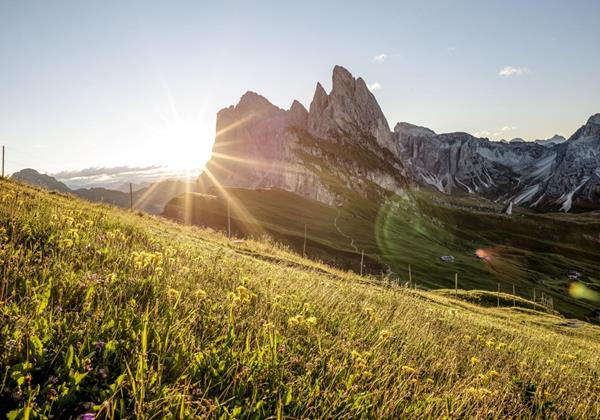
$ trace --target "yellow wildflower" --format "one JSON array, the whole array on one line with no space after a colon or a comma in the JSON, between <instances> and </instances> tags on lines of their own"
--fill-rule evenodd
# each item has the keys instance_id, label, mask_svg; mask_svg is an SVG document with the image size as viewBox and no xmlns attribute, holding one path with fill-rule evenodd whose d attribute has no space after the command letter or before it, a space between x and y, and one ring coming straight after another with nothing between
<instances>
[{"instance_id":1,"label":"yellow wildflower","mask_svg":"<svg viewBox=\"0 0 600 420\"><path fill-rule=\"evenodd\" d=\"M379 334L379 339L383 341L384 341L390 338L392 335L391 331L387 330L381 330Z\"/></svg>"},{"instance_id":2,"label":"yellow wildflower","mask_svg":"<svg viewBox=\"0 0 600 420\"><path fill-rule=\"evenodd\" d=\"M474 356L472 357L471 357L470 361L472 366L473 366L479 363L480 362L479 358L478 358Z\"/></svg>"},{"instance_id":3,"label":"yellow wildflower","mask_svg":"<svg viewBox=\"0 0 600 420\"><path fill-rule=\"evenodd\" d=\"M173 288L169 288L167 292L167 296L171 299L177 299L179 296L179 291Z\"/></svg>"},{"instance_id":4,"label":"yellow wildflower","mask_svg":"<svg viewBox=\"0 0 600 420\"><path fill-rule=\"evenodd\" d=\"M489 377L493 379L494 378L496 378L500 376L500 374L499 372L495 370L492 370L488 372Z\"/></svg>"},{"instance_id":5,"label":"yellow wildflower","mask_svg":"<svg viewBox=\"0 0 600 420\"><path fill-rule=\"evenodd\" d=\"M312 317L306 318L306 320L305 321L308 326L315 326L317 323L317 318L313 316Z\"/></svg>"},{"instance_id":6,"label":"yellow wildflower","mask_svg":"<svg viewBox=\"0 0 600 420\"><path fill-rule=\"evenodd\" d=\"M415 372L417 370L411 367L406 365L404 367L403 365L401 369L403 373L407 374L411 374Z\"/></svg>"}]
</instances>

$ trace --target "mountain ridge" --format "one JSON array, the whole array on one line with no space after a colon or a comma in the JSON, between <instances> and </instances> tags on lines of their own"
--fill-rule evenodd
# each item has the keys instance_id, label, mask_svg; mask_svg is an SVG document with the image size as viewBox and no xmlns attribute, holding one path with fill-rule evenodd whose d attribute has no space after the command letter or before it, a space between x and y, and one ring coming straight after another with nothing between
<instances>
[{"instance_id":1,"label":"mountain ridge","mask_svg":"<svg viewBox=\"0 0 600 420\"><path fill-rule=\"evenodd\" d=\"M308 110L295 99L289 110L278 108L261 95L251 92L244 94L237 105L225 108L217 114L217 134L208 170L199 180L202 189L217 185L244 188L280 188L329 205L338 205L354 194L367 198L381 200L390 195L403 195L407 188L428 188L447 194L475 194L491 200L547 211L600 210L600 114L593 115L569 139L556 135L548 139L532 141L495 142L463 132L437 134L431 129L404 122L397 123L392 131L376 99L362 78L354 78L350 72L341 66L335 66L332 75L332 89L328 94L319 82Z\"/></svg>"},{"instance_id":2,"label":"mountain ridge","mask_svg":"<svg viewBox=\"0 0 600 420\"><path fill-rule=\"evenodd\" d=\"M72 194L88 201L108 204L123 208L129 208L131 204L131 199L128 187L125 191L99 187L71 189L65 184L46 174L42 174L31 167L12 174L11 178L17 181L38 187L49 191L53 191L65 194ZM134 208L153 214L161 214L169 201L180 194L194 190L196 185L176 180L164 180L144 187L134 185L133 196Z\"/></svg>"}]
</instances>

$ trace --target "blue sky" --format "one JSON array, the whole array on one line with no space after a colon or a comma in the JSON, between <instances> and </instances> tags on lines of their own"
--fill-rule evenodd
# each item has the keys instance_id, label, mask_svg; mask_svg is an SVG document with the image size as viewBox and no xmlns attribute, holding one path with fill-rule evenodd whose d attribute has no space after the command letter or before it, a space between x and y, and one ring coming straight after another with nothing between
<instances>
[{"instance_id":1,"label":"blue sky","mask_svg":"<svg viewBox=\"0 0 600 420\"><path fill-rule=\"evenodd\" d=\"M201 167L208 155L214 137L215 112L236 102L245 91L254 90L285 109L297 98L308 107L318 80L329 89L332 67L339 63L370 84L389 122L406 121L430 127L438 132L465 131L491 137L547 138L556 133L569 136L592 114L600 111L600 1L478 1L344 2L128 1L0 1L0 143L7 145L7 168L9 172L28 166L50 173L96 167L167 165L175 169Z\"/></svg>"}]
</instances>

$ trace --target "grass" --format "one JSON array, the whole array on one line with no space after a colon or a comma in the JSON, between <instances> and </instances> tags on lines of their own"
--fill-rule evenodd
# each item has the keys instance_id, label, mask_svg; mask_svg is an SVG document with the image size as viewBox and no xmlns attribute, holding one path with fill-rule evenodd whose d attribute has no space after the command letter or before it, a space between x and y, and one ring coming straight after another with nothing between
<instances>
[{"instance_id":1,"label":"grass","mask_svg":"<svg viewBox=\"0 0 600 420\"><path fill-rule=\"evenodd\" d=\"M0 413L12 418L74 418L89 411L99 418L292 418L439 417L598 418L600 414L600 355L598 351L600 328L583 322L578 328L565 327L563 317L523 308L481 306L447 295L403 288L393 281L358 276L303 257L271 241L229 241L222 234L98 205L0 180Z\"/></svg>"},{"instance_id":2,"label":"grass","mask_svg":"<svg viewBox=\"0 0 600 420\"><path fill-rule=\"evenodd\" d=\"M535 294L539 300L542 295L552 298L555 309L568 316L588 320L595 302L575 299L569 295L567 271L574 268L583 274L582 280L590 287L600 291L600 240L593 234L600 231L600 220L583 215L541 214L518 210L512 218L500 213L500 206L492 202L464 197L457 198L413 191L409 197L392 199L381 205L353 196L346 205L336 208L280 190L253 190L229 188L228 193L238 205L232 207L233 230L238 234L260 236L257 232L267 233L299 252L303 249L305 223L308 228L308 255L344 269L360 272L361 251L365 250L366 270L373 275L389 272L400 282L409 281L408 268L410 264L413 282L426 289L453 288L455 272L459 278L459 288L496 292L499 284L502 292L511 293L514 285L517 296L530 300ZM193 223L208 225L220 230L227 225L227 203L223 200L194 195L173 200L166 214L173 216L187 205L192 209ZM492 257L488 262L475 257L476 249L485 249ZM439 260L442 255L455 256L454 264ZM235 210L242 206L250 217Z\"/></svg>"}]
</instances>

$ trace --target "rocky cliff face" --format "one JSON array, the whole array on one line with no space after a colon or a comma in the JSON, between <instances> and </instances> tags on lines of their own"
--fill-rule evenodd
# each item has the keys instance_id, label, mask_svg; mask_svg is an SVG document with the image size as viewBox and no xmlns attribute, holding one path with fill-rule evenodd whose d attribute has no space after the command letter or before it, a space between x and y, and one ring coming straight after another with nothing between
<instances>
[{"instance_id":1,"label":"rocky cliff face","mask_svg":"<svg viewBox=\"0 0 600 420\"><path fill-rule=\"evenodd\" d=\"M309 111L295 100L289 110L280 109L258 94L251 92L244 94L237 105L221 110L217 116L217 133L212 157L199 181L204 188L224 187L261 188L280 188L331 205L339 204L353 193L366 198L394 193L401 194L406 183L401 162L390 152L394 147L392 134L385 118L374 97L362 79L356 79L346 70L338 66L333 71L333 87L329 95L318 83Z\"/></svg>"},{"instance_id":2,"label":"rocky cliff face","mask_svg":"<svg viewBox=\"0 0 600 420\"><path fill-rule=\"evenodd\" d=\"M400 156L410 174L410 179L421 185L430 186L446 194L467 193L478 194L494 200L551 211L563 211L593 209L600 208L600 113L594 116L566 142L559 135L543 142L492 142L486 139L477 138L465 133L455 133L436 135L430 130L419 128L403 123L396 126L395 131Z\"/></svg>"},{"instance_id":3,"label":"rocky cliff face","mask_svg":"<svg viewBox=\"0 0 600 420\"><path fill-rule=\"evenodd\" d=\"M355 78L344 68L337 66L333 70L332 89L329 95L318 82L309 110L297 101L293 102L289 110L280 109L258 94L251 92L244 94L237 105L221 110L217 117L217 133L212 157L199 181L203 187L279 188L331 205L338 205L356 193L363 198L379 200L390 194L402 194L408 185L432 188L446 194L477 194L493 200L548 210L600 209L600 114L595 115L568 140L560 136L533 142L518 141L494 142L465 133L438 134L427 128L401 122L392 131L375 98L362 78Z\"/></svg>"}]
</instances>

